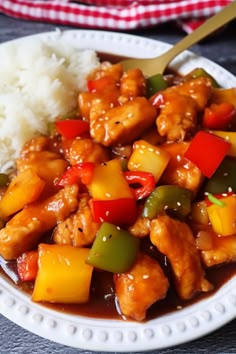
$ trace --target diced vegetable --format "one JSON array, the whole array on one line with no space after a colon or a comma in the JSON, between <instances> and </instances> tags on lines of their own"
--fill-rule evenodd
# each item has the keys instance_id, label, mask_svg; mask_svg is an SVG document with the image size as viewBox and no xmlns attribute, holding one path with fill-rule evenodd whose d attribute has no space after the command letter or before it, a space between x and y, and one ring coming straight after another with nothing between
<instances>
[{"instance_id":1,"label":"diced vegetable","mask_svg":"<svg viewBox=\"0 0 236 354\"><path fill-rule=\"evenodd\" d=\"M77 248L72 246L55 244L51 245L47 244L40 244L38 247L39 252L38 267L38 271L32 296L33 301L44 301L60 303L83 303L88 302L90 295L90 287L93 267L85 262L89 252L89 248Z\"/></svg>"},{"instance_id":2,"label":"diced vegetable","mask_svg":"<svg viewBox=\"0 0 236 354\"><path fill-rule=\"evenodd\" d=\"M226 131L220 131L214 130L210 132L224 139L229 142L230 142L231 145L229 150L227 154L227 155L236 157L236 132Z\"/></svg>"},{"instance_id":3,"label":"diced vegetable","mask_svg":"<svg viewBox=\"0 0 236 354\"><path fill-rule=\"evenodd\" d=\"M185 80L190 80L201 77L206 77L210 78L213 87L218 88L219 86L219 85L213 76L208 73L204 68L200 67L193 70L184 77Z\"/></svg>"},{"instance_id":4,"label":"diced vegetable","mask_svg":"<svg viewBox=\"0 0 236 354\"><path fill-rule=\"evenodd\" d=\"M231 144L227 141L215 135L205 131L199 131L193 138L189 146L184 155L188 159L196 165L206 177L210 178L214 173L217 169L224 158L227 154L230 148Z\"/></svg>"},{"instance_id":5,"label":"diced vegetable","mask_svg":"<svg viewBox=\"0 0 236 354\"><path fill-rule=\"evenodd\" d=\"M86 133L89 133L89 123L86 121L78 119L66 119L64 120L60 120L55 122L55 124L57 132L63 136L68 139L73 139Z\"/></svg>"},{"instance_id":6,"label":"diced vegetable","mask_svg":"<svg viewBox=\"0 0 236 354\"><path fill-rule=\"evenodd\" d=\"M92 212L94 221L97 222L101 222L105 221L113 224L120 225L129 225L135 222L137 216L137 212L136 201L134 198L121 198L114 200L100 200L92 199L89 204Z\"/></svg>"},{"instance_id":7,"label":"diced vegetable","mask_svg":"<svg viewBox=\"0 0 236 354\"><path fill-rule=\"evenodd\" d=\"M125 171L124 174L125 177L130 186L137 184L137 185L141 185L141 187L133 188L135 196L137 200L142 199L146 197L151 193L155 186L155 181L154 177L151 173L140 171Z\"/></svg>"},{"instance_id":8,"label":"diced vegetable","mask_svg":"<svg viewBox=\"0 0 236 354\"><path fill-rule=\"evenodd\" d=\"M38 250L32 250L34 251L29 251L24 253L16 259L17 265L17 270L20 277L21 281L34 281L36 277L38 270Z\"/></svg>"},{"instance_id":9,"label":"diced vegetable","mask_svg":"<svg viewBox=\"0 0 236 354\"><path fill-rule=\"evenodd\" d=\"M228 128L232 123L235 117L236 109L234 105L230 103L221 103L219 104L212 104L208 107L205 108L203 116L203 122L202 122L204 127L210 129L215 129L215 130L219 129L224 130Z\"/></svg>"},{"instance_id":10,"label":"diced vegetable","mask_svg":"<svg viewBox=\"0 0 236 354\"><path fill-rule=\"evenodd\" d=\"M26 170L17 175L11 182L8 187L1 200L0 201L0 216L4 219L20 210L28 204L38 199L43 190L45 186L45 182L33 171L30 169L26 169Z\"/></svg>"},{"instance_id":11,"label":"diced vegetable","mask_svg":"<svg viewBox=\"0 0 236 354\"><path fill-rule=\"evenodd\" d=\"M147 91L148 97L152 96L152 95L161 90L167 89L168 85L164 78L162 74L157 73L157 74L152 76L147 79Z\"/></svg>"},{"instance_id":12,"label":"diced vegetable","mask_svg":"<svg viewBox=\"0 0 236 354\"><path fill-rule=\"evenodd\" d=\"M194 223L196 223L204 225L208 225L209 221L209 219L207 211L207 205L205 201L203 200L201 201L200 201L192 203L191 207L191 211L190 215L191 219Z\"/></svg>"},{"instance_id":13,"label":"diced vegetable","mask_svg":"<svg viewBox=\"0 0 236 354\"><path fill-rule=\"evenodd\" d=\"M101 226L99 230L96 238L89 253L87 258L87 262L97 268L100 269L115 273L120 273L128 271L132 266L136 259L137 254L139 250L139 239L130 234L129 232L119 227L109 223L104 222Z\"/></svg>"},{"instance_id":14,"label":"diced vegetable","mask_svg":"<svg viewBox=\"0 0 236 354\"><path fill-rule=\"evenodd\" d=\"M95 166L91 183L88 186L92 198L100 200L110 200L124 198L134 198L134 194L132 190L129 186L128 182L127 182L122 170L121 165L118 159L114 159L100 165Z\"/></svg>"},{"instance_id":15,"label":"diced vegetable","mask_svg":"<svg viewBox=\"0 0 236 354\"><path fill-rule=\"evenodd\" d=\"M111 76L103 76L98 79L90 80L89 79L87 83L88 91L91 92L97 92L102 93L105 91L113 90L117 88L117 81Z\"/></svg>"},{"instance_id":16,"label":"diced vegetable","mask_svg":"<svg viewBox=\"0 0 236 354\"><path fill-rule=\"evenodd\" d=\"M230 195L232 196L223 197L220 199L223 203L222 205L214 204L211 205L207 207L208 215L213 228L216 233L222 236L227 236L232 235L236 233L236 195Z\"/></svg>"},{"instance_id":17,"label":"diced vegetable","mask_svg":"<svg viewBox=\"0 0 236 354\"><path fill-rule=\"evenodd\" d=\"M164 150L157 146L151 144L144 140L137 140L133 145L133 152L128 162L128 169L131 171L142 171L151 173L154 177L156 182L159 180L170 160L170 156L167 151Z\"/></svg>"},{"instance_id":18,"label":"diced vegetable","mask_svg":"<svg viewBox=\"0 0 236 354\"><path fill-rule=\"evenodd\" d=\"M214 194L218 194L223 193L232 192L232 191L236 193L236 158L228 156L226 156L211 178L207 181L204 187L204 192L206 192Z\"/></svg>"},{"instance_id":19,"label":"diced vegetable","mask_svg":"<svg viewBox=\"0 0 236 354\"><path fill-rule=\"evenodd\" d=\"M162 186L158 186L149 196L146 200L144 206L143 213L143 217L148 217L146 218L152 219L164 212L169 211L180 217L185 217L190 213L191 209L191 204L192 192L185 188L177 186L171 185L164 185Z\"/></svg>"},{"instance_id":20,"label":"diced vegetable","mask_svg":"<svg viewBox=\"0 0 236 354\"><path fill-rule=\"evenodd\" d=\"M63 187L67 185L78 184L79 181L86 185L90 183L91 183L93 174L94 167L94 163L90 162L83 162L72 166L67 169L64 174L58 182L57 185Z\"/></svg>"},{"instance_id":21,"label":"diced vegetable","mask_svg":"<svg viewBox=\"0 0 236 354\"><path fill-rule=\"evenodd\" d=\"M212 88L211 101L211 102L219 104L220 103L227 102L233 104L236 108L236 88L226 88L228 89L222 88Z\"/></svg>"}]
</instances>

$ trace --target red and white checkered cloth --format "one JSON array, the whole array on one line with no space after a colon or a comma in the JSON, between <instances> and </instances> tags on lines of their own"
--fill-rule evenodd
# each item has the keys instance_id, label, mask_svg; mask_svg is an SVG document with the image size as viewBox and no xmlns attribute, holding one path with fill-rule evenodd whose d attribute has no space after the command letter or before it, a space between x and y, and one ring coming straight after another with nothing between
<instances>
[{"instance_id":1,"label":"red and white checkered cloth","mask_svg":"<svg viewBox=\"0 0 236 354\"><path fill-rule=\"evenodd\" d=\"M154 26L172 21L176 21L186 32L190 32L200 24L207 18L214 14L234 0L84 0L80 1L64 0L0 0L0 13L10 16L26 20L41 21L52 23L82 27L99 29L122 30L129 30Z\"/></svg>"}]
</instances>

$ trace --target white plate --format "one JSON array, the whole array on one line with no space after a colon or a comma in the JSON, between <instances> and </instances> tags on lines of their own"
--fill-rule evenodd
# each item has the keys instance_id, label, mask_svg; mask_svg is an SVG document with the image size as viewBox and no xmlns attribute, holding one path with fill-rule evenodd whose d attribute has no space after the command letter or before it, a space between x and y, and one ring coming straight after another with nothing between
<instances>
[{"instance_id":1,"label":"white plate","mask_svg":"<svg viewBox=\"0 0 236 354\"><path fill-rule=\"evenodd\" d=\"M0 309L2 314L20 326L40 336L62 344L86 350L118 352L142 351L159 349L172 346L196 339L217 329L236 317L236 276L212 296L191 306L173 313L159 317L144 324L114 320L106 320L94 319L60 313L33 303L27 295L21 292L11 283L0 277ZM63 41L79 48L90 48L102 52L108 52L120 55L142 57L140 56L150 57L160 54L168 49L170 45L157 41L130 35L100 31L74 30L70 31L46 33L34 36L35 40L40 38L46 41L59 36ZM197 67L203 67L216 77L219 83L226 87L236 87L236 78L224 69L204 58L197 56L190 52L186 52L172 62L171 68L184 74ZM21 42L29 37L16 40L17 45L21 45Z\"/></svg>"}]
</instances>

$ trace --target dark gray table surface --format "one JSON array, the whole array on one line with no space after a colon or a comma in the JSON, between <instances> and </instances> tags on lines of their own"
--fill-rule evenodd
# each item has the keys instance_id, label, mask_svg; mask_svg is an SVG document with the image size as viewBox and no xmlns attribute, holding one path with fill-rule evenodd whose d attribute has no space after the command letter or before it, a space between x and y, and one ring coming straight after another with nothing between
<instances>
[{"instance_id":1,"label":"dark gray table surface","mask_svg":"<svg viewBox=\"0 0 236 354\"><path fill-rule=\"evenodd\" d=\"M19 327L4 317L0 313L0 354L29 354L33 353L42 354L60 353L67 354L91 354L95 352L81 350L68 347L43 339ZM198 353L221 354L232 353L236 354L236 319L225 326L211 334L209 334L200 339L174 347L157 351L150 351L145 353L152 354L165 354L170 353L183 354ZM206 40L191 49L196 53L202 55L210 59L224 67L236 75L236 21L232 23ZM50 24L35 22L28 22L10 18L0 14L0 43L27 35L54 30L55 26ZM130 33L167 42L172 44L176 42L184 36L183 32L173 24L159 26L151 29L145 29L128 32ZM73 27L57 26L58 28L69 29ZM130 354L132 353L132 348L130 348Z\"/></svg>"}]
</instances>

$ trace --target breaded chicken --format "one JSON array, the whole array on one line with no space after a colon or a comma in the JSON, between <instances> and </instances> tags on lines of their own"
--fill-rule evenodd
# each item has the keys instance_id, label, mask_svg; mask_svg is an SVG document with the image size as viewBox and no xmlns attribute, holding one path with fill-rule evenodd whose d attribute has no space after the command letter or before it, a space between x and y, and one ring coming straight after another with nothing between
<instances>
[{"instance_id":1,"label":"breaded chicken","mask_svg":"<svg viewBox=\"0 0 236 354\"><path fill-rule=\"evenodd\" d=\"M109 109L108 108L101 106L101 100L93 100L91 105L90 118L90 132L93 139L97 142L105 146L127 145L135 140L146 130L152 126L155 121L157 114L155 107L144 97L136 97L132 100L122 105Z\"/></svg>"},{"instance_id":2,"label":"breaded chicken","mask_svg":"<svg viewBox=\"0 0 236 354\"><path fill-rule=\"evenodd\" d=\"M146 96L146 80L141 70L137 68L138 69L131 69L126 72L124 72L121 78L120 83L120 92L122 96L125 96L129 98L131 97Z\"/></svg>"},{"instance_id":3,"label":"breaded chicken","mask_svg":"<svg viewBox=\"0 0 236 354\"><path fill-rule=\"evenodd\" d=\"M82 162L87 161L85 162L101 163L107 161L109 158L109 154L107 149L98 143L94 142L91 138L82 138L78 137L73 140L74 141L68 142L63 144L64 149L64 154L66 158L70 163L72 165Z\"/></svg>"},{"instance_id":4,"label":"breaded chicken","mask_svg":"<svg viewBox=\"0 0 236 354\"><path fill-rule=\"evenodd\" d=\"M53 236L54 243L72 245L76 247L81 247L91 245L95 238L98 230L101 224L94 222L88 202L90 198L88 194L85 194L80 197L77 211L71 215L64 221L58 225L54 231Z\"/></svg>"},{"instance_id":5,"label":"breaded chicken","mask_svg":"<svg viewBox=\"0 0 236 354\"><path fill-rule=\"evenodd\" d=\"M161 178L161 184L171 184L186 188L192 191L194 196L199 189L204 179L203 175L198 167L193 163L185 158L184 154L190 144L187 142L178 142L180 143L174 142L176 143L162 144L160 149L163 149L169 153L170 159L168 164Z\"/></svg>"},{"instance_id":6,"label":"breaded chicken","mask_svg":"<svg viewBox=\"0 0 236 354\"><path fill-rule=\"evenodd\" d=\"M159 94L152 97L151 101L155 107L159 107L160 111L156 121L158 131L161 136L165 136L167 141L184 141L196 131L197 125L197 113L203 110L209 101L212 91L212 84L210 79L206 77L199 77L168 88Z\"/></svg>"},{"instance_id":7,"label":"breaded chicken","mask_svg":"<svg viewBox=\"0 0 236 354\"><path fill-rule=\"evenodd\" d=\"M140 215L141 216L138 216L134 224L129 227L129 232L133 235L140 238L143 238L149 235L150 231L150 225L151 221L147 218L145 218Z\"/></svg>"},{"instance_id":8,"label":"breaded chicken","mask_svg":"<svg viewBox=\"0 0 236 354\"><path fill-rule=\"evenodd\" d=\"M163 93L164 98L164 102L161 108L160 113L157 118L156 122L158 133L162 136L166 137L166 141L183 141L187 139L196 130L197 124L197 113L196 104L194 100L189 96L182 95L178 92L172 92L168 93Z\"/></svg>"},{"instance_id":9,"label":"breaded chicken","mask_svg":"<svg viewBox=\"0 0 236 354\"><path fill-rule=\"evenodd\" d=\"M54 228L58 222L61 222L67 218L76 208L78 204L77 198L78 190L78 186L72 185L60 190L58 193L42 201L35 202L27 206L19 212L8 222L4 228L0 230L0 254L4 259L9 260L16 258L25 252L35 247L44 233Z\"/></svg>"},{"instance_id":10,"label":"breaded chicken","mask_svg":"<svg viewBox=\"0 0 236 354\"><path fill-rule=\"evenodd\" d=\"M178 295L183 299L190 299L197 293L202 291L206 292L212 289L212 285L206 280L203 268L201 262L199 252L196 247L195 240L191 230L187 224L174 219L166 215L164 215L152 220L151 224L150 241L156 246L159 251L167 257L171 265L174 275L175 281L175 285Z\"/></svg>"},{"instance_id":11,"label":"breaded chicken","mask_svg":"<svg viewBox=\"0 0 236 354\"><path fill-rule=\"evenodd\" d=\"M169 286L169 282L158 262L155 259L144 253L140 253L138 256L136 261L132 268L127 273L114 274L114 278L115 290L119 306L122 314L126 317L140 321L145 319L147 309L158 300L165 298Z\"/></svg>"},{"instance_id":12,"label":"breaded chicken","mask_svg":"<svg viewBox=\"0 0 236 354\"><path fill-rule=\"evenodd\" d=\"M208 103L212 93L212 82L210 78L206 77L198 77L200 78L195 78L182 83L180 85L169 88L168 90L175 90L179 92L180 94L185 95L190 97L195 101L198 112L199 111L203 110Z\"/></svg>"},{"instance_id":13,"label":"breaded chicken","mask_svg":"<svg viewBox=\"0 0 236 354\"><path fill-rule=\"evenodd\" d=\"M210 267L226 263L235 262L236 260L236 235L228 236L221 237L216 234L213 232L209 233L209 234L211 247L207 249L201 249L201 255L203 262L205 266ZM209 239L208 242L209 244Z\"/></svg>"}]
</instances>

